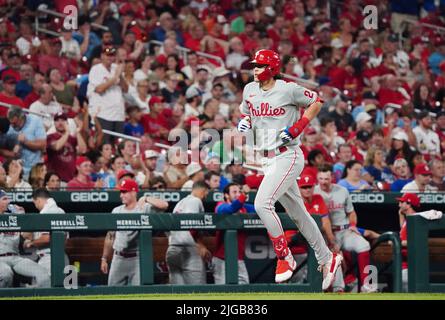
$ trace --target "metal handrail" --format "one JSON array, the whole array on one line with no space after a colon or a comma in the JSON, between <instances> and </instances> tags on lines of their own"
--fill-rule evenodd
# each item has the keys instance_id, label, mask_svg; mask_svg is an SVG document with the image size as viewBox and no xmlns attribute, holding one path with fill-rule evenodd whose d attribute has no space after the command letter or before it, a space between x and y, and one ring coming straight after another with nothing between
<instances>
[{"instance_id":1,"label":"metal handrail","mask_svg":"<svg viewBox=\"0 0 445 320\"><path fill-rule=\"evenodd\" d=\"M402 17L402 23L419 24L423 27L434 29L437 31L441 32L445 32L445 27L443 27L427 23L418 21L413 19L404 17L403 19Z\"/></svg>"},{"instance_id":2,"label":"metal handrail","mask_svg":"<svg viewBox=\"0 0 445 320\"><path fill-rule=\"evenodd\" d=\"M47 114L43 114L23 108L19 106L2 102L0 102L0 107L4 107L9 109L14 107L16 108L20 108L23 112L31 114L42 117L48 118L52 118L52 116Z\"/></svg>"},{"instance_id":3,"label":"metal handrail","mask_svg":"<svg viewBox=\"0 0 445 320\"><path fill-rule=\"evenodd\" d=\"M380 236L372 246L370 251L372 251L381 244L388 241L392 243L392 252L393 259L392 264L393 284L394 282L393 289L394 292L402 292L402 266L401 247L401 243L400 238L398 233L394 232L386 232L380 235Z\"/></svg>"},{"instance_id":4,"label":"metal handrail","mask_svg":"<svg viewBox=\"0 0 445 320\"><path fill-rule=\"evenodd\" d=\"M216 60L220 65L221 66L225 66L225 62L224 61L221 57L203 52L201 51L196 51L196 54L203 57ZM186 56L189 52L193 51L191 49L177 45L176 48L179 51L183 54L185 59L187 58ZM151 44L155 44L158 45L163 46L163 42L158 40L151 40L147 43Z\"/></svg>"},{"instance_id":5,"label":"metal handrail","mask_svg":"<svg viewBox=\"0 0 445 320\"><path fill-rule=\"evenodd\" d=\"M61 33L58 33L58 32L47 29L46 28L36 27L36 31L38 32L42 32L56 37L60 37L61 35Z\"/></svg>"},{"instance_id":6,"label":"metal handrail","mask_svg":"<svg viewBox=\"0 0 445 320\"><path fill-rule=\"evenodd\" d=\"M320 84L317 82L305 79L288 74L283 73L281 74L283 78L291 80L303 85L309 86L315 88L319 87Z\"/></svg>"},{"instance_id":7,"label":"metal handrail","mask_svg":"<svg viewBox=\"0 0 445 320\"><path fill-rule=\"evenodd\" d=\"M63 13L62 13L52 10L41 8L39 8L38 11L39 12L43 13L57 17L63 18L67 17L67 15ZM105 31L108 31L109 29L108 27L100 24L95 23L91 23L91 26Z\"/></svg>"}]
</instances>

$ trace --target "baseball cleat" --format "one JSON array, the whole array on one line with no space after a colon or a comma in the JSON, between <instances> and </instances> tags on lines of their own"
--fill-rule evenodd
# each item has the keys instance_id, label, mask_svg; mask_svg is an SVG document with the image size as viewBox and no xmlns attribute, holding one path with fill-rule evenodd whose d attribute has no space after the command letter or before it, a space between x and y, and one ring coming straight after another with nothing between
<instances>
[{"instance_id":1,"label":"baseball cleat","mask_svg":"<svg viewBox=\"0 0 445 320\"><path fill-rule=\"evenodd\" d=\"M332 253L332 257L330 262L322 266L321 267L323 273L323 277L322 290L325 291L329 289L332 285L335 279L335 274L343 259L343 257L336 253Z\"/></svg>"},{"instance_id":2,"label":"baseball cleat","mask_svg":"<svg viewBox=\"0 0 445 320\"><path fill-rule=\"evenodd\" d=\"M286 258L282 259L278 259L277 264L275 279L276 284L277 283L282 283L287 281L291 278L293 274L296 269L296 263L292 255L290 253Z\"/></svg>"}]
</instances>

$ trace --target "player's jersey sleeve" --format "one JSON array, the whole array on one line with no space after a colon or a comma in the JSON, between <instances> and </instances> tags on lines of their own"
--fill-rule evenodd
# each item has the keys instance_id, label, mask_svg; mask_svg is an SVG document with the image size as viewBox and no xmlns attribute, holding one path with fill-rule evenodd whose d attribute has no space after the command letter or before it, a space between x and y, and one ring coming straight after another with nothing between
<instances>
[{"instance_id":1,"label":"player's jersey sleeve","mask_svg":"<svg viewBox=\"0 0 445 320\"><path fill-rule=\"evenodd\" d=\"M348 191L346 189L344 190L345 196L345 209L346 213L350 213L350 212L354 211L354 207L353 206L351 197Z\"/></svg>"},{"instance_id":2,"label":"player's jersey sleeve","mask_svg":"<svg viewBox=\"0 0 445 320\"><path fill-rule=\"evenodd\" d=\"M303 107L304 108L309 106L316 101L317 97L317 93L299 85L295 83L289 83L285 84L288 86L288 93L293 104L294 104L299 107Z\"/></svg>"},{"instance_id":3,"label":"player's jersey sleeve","mask_svg":"<svg viewBox=\"0 0 445 320\"><path fill-rule=\"evenodd\" d=\"M184 211L182 212L187 214L191 213L200 213L204 212L203 204L202 203L199 199L195 198L190 198L185 204L182 209Z\"/></svg>"}]
</instances>

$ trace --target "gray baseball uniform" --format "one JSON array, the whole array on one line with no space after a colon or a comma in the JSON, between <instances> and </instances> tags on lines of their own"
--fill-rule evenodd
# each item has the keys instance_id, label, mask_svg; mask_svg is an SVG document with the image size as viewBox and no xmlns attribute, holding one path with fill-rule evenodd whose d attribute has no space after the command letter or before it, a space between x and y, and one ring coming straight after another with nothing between
<instances>
[{"instance_id":1,"label":"gray baseball uniform","mask_svg":"<svg viewBox=\"0 0 445 320\"><path fill-rule=\"evenodd\" d=\"M206 270L204 262L198 252L195 241L189 231L171 231L169 234L169 246L166 253L166 260L169 271L170 284L206 284ZM192 195L190 195L178 202L173 211L173 213L181 214L204 213L204 208L202 200Z\"/></svg>"},{"instance_id":2,"label":"gray baseball uniform","mask_svg":"<svg viewBox=\"0 0 445 320\"><path fill-rule=\"evenodd\" d=\"M50 276L47 270L43 267L30 259L22 257L19 254L20 232L2 232L0 235L0 287L10 287L12 284L14 272L20 275L34 278L38 287L50 287ZM7 212L2 214L8 214Z\"/></svg>"},{"instance_id":3,"label":"gray baseball uniform","mask_svg":"<svg viewBox=\"0 0 445 320\"><path fill-rule=\"evenodd\" d=\"M255 210L263 222L267 230L272 237L278 237L284 233L281 222L275 211L275 202L279 201L315 252L318 262L323 265L329 262L331 254L318 227L306 209L296 182L304 167L304 156L299 146L300 142L298 138L287 144L287 150L279 154L277 149L281 146L282 142L278 134L284 127L293 125L300 117L301 109L309 106L316 101L317 97L316 93L294 83L287 83L281 80L277 80L273 88L267 91L262 90L257 82L247 84L243 93L243 102L240 107L242 113L250 116L255 140L256 149L272 151L277 153L276 157L263 157L261 162L265 176L258 190L255 200Z\"/></svg>"},{"instance_id":4,"label":"gray baseball uniform","mask_svg":"<svg viewBox=\"0 0 445 320\"><path fill-rule=\"evenodd\" d=\"M138 239L139 231L116 231L113 246L114 252L109 272L108 285L112 286L133 285L140 285L140 270L138 252ZM148 213L156 211L154 207L149 204L145 204L143 208L137 206L132 210L125 208L125 205L118 206L112 210L112 214L144 213Z\"/></svg>"},{"instance_id":5,"label":"gray baseball uniform","mask_svg":"<svg viewBox=\"0 0 445 320\"><path fill-rule=\"evenodd\" d=\"M315 186L314 193L321 194L328 207L330 220L333 227L342 227L343 229L334 233L338 244L342 250L357 252L358 253L368 251L370 250L370 246L367 240L352 230L348 229L349 223L348 213L352 212L354 209L350 195L347 189L336 184L332 184L331 190L329 193L322 191L319 185Z\"/></svg>"},{"instance_id":6,"label":"gray baseball uniform","mask_svg":"<svg viewBox=\"0 0 445 320\"><path fill-rule=\"evenodd\" d=\"M51 274L51 252L49 246L45 248L39 248L36 252L38 258L37 262L48 271L49 274ZM62 208L58 207L53 198L49 198L44 206L40 212L42 214L65 214L65 212ZM46 231L44 232L33 232L33 239L35 240L39 238L45 234L50 234ZM67 255L65 253L65 265L69 265L69 260Z\"/></svg>"}]
</instances>

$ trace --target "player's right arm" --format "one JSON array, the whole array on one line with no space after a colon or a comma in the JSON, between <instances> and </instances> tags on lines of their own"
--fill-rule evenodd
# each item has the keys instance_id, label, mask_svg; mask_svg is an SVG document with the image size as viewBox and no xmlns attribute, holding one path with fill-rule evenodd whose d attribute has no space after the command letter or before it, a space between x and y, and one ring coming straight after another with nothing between
<instances>
[{"instance_id":1,"label":"player's right arm","mask_svg":"<svg viewBox=\"0 0 445 320\"><path fill-rule=\"evenodd\" d=\"M103 252L101 260L101 271L105 274L109 273L108 272L108 262L111 258L113 253L113 245L115 237L115 231L109 231L106 236L104 241L104 245Z\"/></svg>"}]
</instances>

